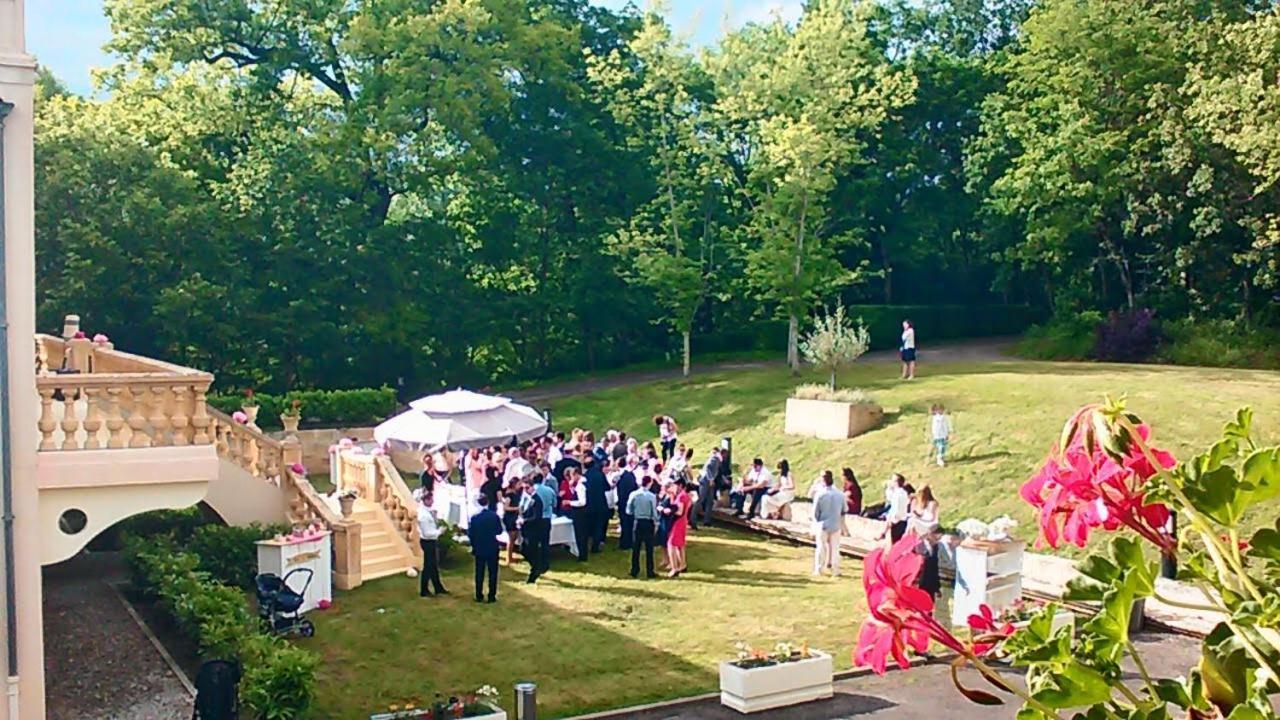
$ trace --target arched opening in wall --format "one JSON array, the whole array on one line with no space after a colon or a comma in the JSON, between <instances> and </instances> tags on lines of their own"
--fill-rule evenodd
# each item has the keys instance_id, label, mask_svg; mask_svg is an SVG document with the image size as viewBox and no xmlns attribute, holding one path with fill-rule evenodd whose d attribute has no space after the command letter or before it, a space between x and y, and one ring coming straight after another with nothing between
<instances>
[{"instance_id":1,"label":"arched opening in wall","mask_svg":"<svg viewBox=\"0 0 1280 720\"><path fill-rule=\"evenodd\" d=\"M131 534L148 536L167 532L171 532L181 539L189 537L199 525L212 523L222 525L228 524L217 512L205 502L201 501L195 506L173 510L155 510L128 517L105 529L89 542L87 549L91 552L107 552L122 550L125 534Z\"/></svg>"}]
</instances>

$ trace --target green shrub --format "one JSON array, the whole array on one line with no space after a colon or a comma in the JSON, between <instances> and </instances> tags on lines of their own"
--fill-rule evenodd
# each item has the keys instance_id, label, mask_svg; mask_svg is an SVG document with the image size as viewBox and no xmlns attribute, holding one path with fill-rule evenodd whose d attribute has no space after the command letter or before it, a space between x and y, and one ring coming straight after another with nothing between
<instances>
[{"instance_id":1,"label":"green shrub","mask_svg":"<svg viewBox=\"0 0 1280 720\"><path fill-rule=\"evenodd\" d=\"M256 572L257 560L256 542L287 530L285 525L265 526L256 523L245 527L239 527L210 524L197 528L186 545L187 550L199 557L199 568L220 583L251 589Z\"/></svg>"},{"instance_id":2,"label":"green shrub","mask_svg":"<svg viewBox=\"0 0 1280 720\"><path fill-rule=\"evenodd\" d=\"M265 428L281 428L279 416L292 407L293 401L298 401L303 426L358 426L378 423L396 412L399 406L394 390L385 386L380 388L337 390L306 390L292 391L283 395L254 394L253 399L259 405L258 424ZM233 413L244 405L246 398L243 393L210 394L208 401L211 406L226 413Z\"/></svg>"},{"instance_id":3,"label":"green shrub","mask_svg":"<svg viewBox=\"0 0 1280 720\"><path fill-rule=\"evenodd\" d=\"M139 514L128 518L116 524L112 529L123 535L138 537L149 537L165 534L172 536L180 543L189 539L196 529L207 522L198 505L186 508L174 510L157 510Z\"/></svg>"},{"instance_id":4,"label":"green shrub","mask_svg":"<svg viewBox=\"0 0 1280 720\"><path fill-rule=\"evenodd\" d=\"M1070 316L1057 316L1047 323L1028 328L1023 337L1015 346L1014 354L1027 359L1044 360L1084 360L1092 357L1098 329L1103 320L1102 314L1094 311L1086 311Z\"/></svg>"},{"instance_id":5,"label":"green shrub","mask_svg":"<svg viewBox=\"0 0 1280 720\"><path fill-rule=\"evenodd\" d=\"M124 555L136 590L145 597L153 598L174 620L180 630L196 641L205 657L237 658L243 669L241 696L242 704L261 720L294 720L304 716L312 701L319 658L315 654L263 633L249 609L244 591L218 582L199 568L202 561L196 554L179 550L170 536L160 535L152 538L131 537L127 540ZM221 549L233 545L224 535L209 546Z\"/></svg>"},{"instance_id":6,"label":"green shrub","mask_svg":"<svg viewBox=\"0 0 1280 720\"><path fill-rule=\"evenodd\" d=\"M257 634L246 641L241 650L241 656L244 669L240 690L241 702L260 720L293 720L304 716L314 699L315 673L319 665L319 657L314 653L291 645L271 636Z\"/></svg>"},{"instance_id":7,"label":"green shrub","mask_svg":"<svg viewBox=\"0 0 1280 720\"><path fill-rule=\"evenodd\" d=\"M791 396L799 399L807 399L843 402L858 404L875 404L874 398L862 389L844 388L833 391L825 384L803 384L796 387Z\"/></svg>"},{"instance_id":8,"label":"green shrub","mask_svg":"<svg viewBox=\"0 0 1280 720\"><path fill-rule=\"evenodd\" d=\"M1238 322L1226 320L1207 320L1201 321L1181 320L1166 323L1164 327L1166 339L1158 354L1159 361L1181 365L1267 369L1280 369L1280 331L1268 328L1249 328Z\"/></svg>"}]
</instances>

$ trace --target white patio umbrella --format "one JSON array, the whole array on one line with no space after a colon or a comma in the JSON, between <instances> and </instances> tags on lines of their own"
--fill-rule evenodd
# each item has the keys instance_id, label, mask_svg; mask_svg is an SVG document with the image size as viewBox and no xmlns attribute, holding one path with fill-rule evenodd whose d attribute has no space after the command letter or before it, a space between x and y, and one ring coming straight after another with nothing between
<instances>
[{"instance_id":1,"label":"white patio umbrella","mask_svg":"<svg viewBox=\"0 0 1280 720\"><path fill-rule=\"evenodd\" d=\"M377 426L374 431L375 441L418 451L445 449L456 451L509 442L512 438L522 441L544 434L547 428L546 418L532 408L518 404L506 397L486 395L459 389L418 399L410 403L409 409Z\"/></svg>"}]
</instances>

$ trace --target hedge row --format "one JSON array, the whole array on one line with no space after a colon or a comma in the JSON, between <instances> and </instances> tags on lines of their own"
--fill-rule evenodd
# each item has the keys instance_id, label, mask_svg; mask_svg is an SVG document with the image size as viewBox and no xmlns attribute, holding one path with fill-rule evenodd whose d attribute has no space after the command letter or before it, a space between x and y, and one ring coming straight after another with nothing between
<instances>
[{"instance_id":1,"label":"hedge row","mask_svg":"<svg viewBox=\"0 0 1280 720\"><path fill-rule=\"evenodd\" d=\"M375 424L394 414L399 407L395 390L386 386L379 388L336 390L306 390L292 391L283 395L253 394L253 401L260 406L257 423L262 427L279 428L281 424L279 417L297 401L304 426L355 426ZM208 401L210 405L226 413L232 413L240 409L247 401L243 393L210 394Z\"/></svg>"},{"instance_id":2,"label":"hedge row","mask_svg":"<svg viewBox=\"0 0 1280 720\"><path fill-rule=\"evenodd\" d=\"M291 720L304 717L313 699L319 656L261 631L258 621L249 610L244 593L241 589L218 582L208 573L199 569L202 559L193 553L180 550L169 536L157 536L152 538L129 538L126 542L125 556L136 588L143 596L154 599L173 618L180 630L196 641L204 657L237 658L243 670L240 691L241 704L256 718L263 720Z\"/></svg>"},{"instance_id":3,"label":"hedge row","mask_svg":"<svg viewBox=\"0 0 1280 720\"><path fill-rule=\"evenodd\" d=\"M846 305L846 315L863 323L870 331L871 349L878 350L895 349L899 346L903 319L910 319L916 329L917 345L921 347L943 340L1020 334L1042 317L1042 312L1029 306L1018 305ZM693 340L697 352L718 352L752 350L786 351L788 323L784 319L744 323L740 329L711 333Z\"/></svg>"}]
</instances>

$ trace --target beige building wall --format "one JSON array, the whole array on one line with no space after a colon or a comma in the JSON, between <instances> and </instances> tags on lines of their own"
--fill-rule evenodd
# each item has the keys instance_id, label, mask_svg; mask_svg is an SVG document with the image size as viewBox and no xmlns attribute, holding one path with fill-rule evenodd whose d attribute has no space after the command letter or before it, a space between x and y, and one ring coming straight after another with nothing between
<instances>
[{"instance_id":1,"label":"beige building wall","mask_svg":"<svg viewBox=\"0 0 1280 720\"><path fill-rule=\"evenodd\" d=\"M39 720L45 716L38 503L38 491L35 476L37 433L34 418L38 417L32 339L35 333L33 139L33 107L34 61L25 50L23 0L0 0L0 98L15 105L4 124L4 207L6 299L7 306L11 436L3 439L12 456L14 502L11 511L15 517L16 595L19 661L18 699L20 720ZM12 698L0 699L0 720L17 720L8 711ZM6 641L0 624L0 645Z\"/></svg>"}]
</instances>

